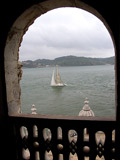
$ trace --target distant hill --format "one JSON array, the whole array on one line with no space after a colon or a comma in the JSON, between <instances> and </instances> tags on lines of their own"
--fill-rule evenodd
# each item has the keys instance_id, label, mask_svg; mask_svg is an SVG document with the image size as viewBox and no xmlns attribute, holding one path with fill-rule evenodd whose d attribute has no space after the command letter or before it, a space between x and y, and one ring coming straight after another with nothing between
<instances>
[{"instance_id":1,"label":"distant hill","mask_svg":"<svg viewBox=\"0 0 120 160\"><path fill-rule=\"evenodd\" d=\"M63 66L86 66L101 65L105 65L109 64L113 65L115 60L115 57L103 58L88 58L84 57L70 56L63 56L65 57L60 57L53 60L45 59L38 59L34 61L29 60L25 61L22 61L23 67L30 68L34 68L52 66L58 65Z\"/></svg>"}]
</instances>

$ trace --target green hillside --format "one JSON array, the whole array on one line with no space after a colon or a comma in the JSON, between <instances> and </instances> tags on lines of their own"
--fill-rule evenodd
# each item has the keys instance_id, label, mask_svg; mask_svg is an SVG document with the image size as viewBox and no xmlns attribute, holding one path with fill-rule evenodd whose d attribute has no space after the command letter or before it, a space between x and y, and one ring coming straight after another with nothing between
<instances>
[{"instance_id":1,"label":"green hillside","mask_svg":"<svg viewBox=\"0 0 120 160\"><path fill-rule=\"evenodd\" d=\"M45 59L38 59L34 61L28 60L29 61L24 61L22 62L23 66L23 67L32 68L42 67L51 66L59 65L62 66L87 66L100 65L104 65L109 64L113 65L115 60L115 57L103 58L88 58L84 57L68 56L63 56L65 57L60 57L53 60Z\"/></svg>"}]
</instances>

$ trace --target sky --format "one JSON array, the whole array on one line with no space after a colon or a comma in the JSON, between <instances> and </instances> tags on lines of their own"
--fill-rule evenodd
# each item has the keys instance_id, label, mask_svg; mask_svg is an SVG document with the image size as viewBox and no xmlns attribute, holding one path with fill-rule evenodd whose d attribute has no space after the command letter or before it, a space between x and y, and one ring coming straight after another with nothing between
<instances>
[{"instance_id":1,"label":"sky","mask_svg":"<svg viewBox=\"0 0 120 160\"><path fill-rule=\"evenodd\" d=\"M92 14L84 10L75 8L58 8L60 9L55 9L44 14L37 18L34 22L29 28L25 35L24 34L23 39L19 52L19 60L22 61L28 60L45 59L54 59L58 57L72 55L82 57L91 57L96 58L101 57L101 58L114 56L114 49L112 40L108 31L102 22L102 21Z\"/></svg>"}]
</instances>

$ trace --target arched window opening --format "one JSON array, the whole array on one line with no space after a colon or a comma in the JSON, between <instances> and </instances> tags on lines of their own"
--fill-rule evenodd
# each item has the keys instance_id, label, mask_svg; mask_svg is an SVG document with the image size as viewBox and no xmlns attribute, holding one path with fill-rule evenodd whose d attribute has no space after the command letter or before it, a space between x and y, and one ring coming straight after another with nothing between
<instances>
[{"instance_id":1,"label":"arched window opening","mask_svg":"<svg viewBox=\"0 0 120 160\"><path fill-rule=\"evenodd\" d=\"M21 69L21 63L18 63L19 59L19 48L24 34L28 28L33 22L35 19L44 13L55 8L62 7L67 7L71 6L75 7L82 8L94 14L102 20L101 25L102 21L108 29L112 36L111 31L107 24L100 14L92 8L87 5L81 3L80 1L76 4L70 4L72 3L67 1L66 3L61 1L61 3L55 4L53 2L48 6L47 2L33 6L20 16L16 21L11 29L10 33L9 33L6 45L5 52L5 70L6 78L7 94L7 98L9 114L17 113L21 113L21 110L23 110L23 106L25 106L22 101L22 109L21 106L21 92L20 81L22 72ZM70 93L71 89L75 83L69 83L69 81L73 76L74 70L70 75L71 77L65 77L67 71L60 66L60 70L63 80L69 84L66 87L69 93L67 98L65 99L66 91L62 96L61 103L64 99L68 102L70 101L73 102L73 98L76 102L76 98L80 100L77 103L79 106L79 110L77 111L75 101L71 106L71 113L76 110L77 114L82 108L84 104L84 99L88 96L90 106L94 111L97 116L93 103L99 107L95 97L96 93L93 94L92 90L97 88L94 86L90 88L93 89L86 92L86 93L82 91L89 86L86 85L84 88L83 84L87 84L84 80L80 78L86 73L87 76L86 79L90 84L91 78L89 76L92 75L91 70L92 65L89 67L89 75L86 72L86 68L83 72L83 75L80 74L81 77L77 77L79 73L76 73L76 76L79 80L79 87L80 85L79 91L75 89L72 93L72 98L70 98ZM93 50L90 46L86 44L86 51L81 50L79 49L80 45L79 40L78 41L79 35L77 31L76 35L72 32L76 39L75 44L73 40L69 38L69 27L65 29L68 33L68 36L62 38L62 41L60 41L60 46L58 47L58 41L54 44L53 43L55 39L53 33L49 40L48 38L44 39L49 47L49 51L53 46L46 42L50 42L51 44L57 46L60 53L64 51L60 48L66 43L64 43L67 37L68 39L68 48L71 48L73 44L76 45L76 50L81 52L79 53L83 53L82 56L89 56L87 48L91 51L91 57L94 58ZM37 99L49 101L50 96L47 96L52 94L49 92L45 95L40 96L40 95L37 91L33 91L35 92L27 97L32 100L30 104L28 104L30 108L26 111L29 113L31 108L31 104L35 103L32 99L34 95L38 93ZM113 66L108 66L106 64L107 70L101 69L107 72L103 73L106 75L112 71L112 78L107 78L110 80L108 84L106 80L105 81L106 85L102 87L111 85L113 90L116 85L111 84L115 79ZM108 55L105 56L109 58L109 53L106 49L109 48L109 44L107 42L105 37L103 40L100 33L99 41L102 43L97 43L99 49L101 48L103 43L106 46L105 50ZM26 75L26 78L28 78L27 82L29 82L29 86L31 86L31 79L27 71L29 69L23 69L23 75ZM70 54L69 55L67 48L63 55L66 56L71 55L80 57L82 55L76 54L78 55L73 55L74 51L69 49ZM53 89L54 94L58 98L64 89L57 91ZM39 111L44 114L46 112L42 112L42 105L35 104L38 112ZM22 94L24 89L28 87L24 85L25 76L21 83L22 89ZM34 37L31 37L33 43L30 42L28 49L33 50L29 47L31 47L34 42ZM33 69L33 81L36 81L35 73L35 69ZM86 38L90 37L94 35L94 31L93 34L88 35L88 33L85 34ZM84 39L81 43L81 48L85 46L85 42ZM49 78L51 78L52 70L47 68L49 71ZM99 85L99 76L102 74L98 74L98 78L96 76L95 83L97 80ZM94 23L91 22L91 26L84 25L84 27L88 27L90 29ZM64 35L62 31L62 34L59 33L59 38ZM89 43L91 44L94 42L89 38ZM101 56L100 50L95 51ZM40 56L43 50L38 50ZM111 112L111 108L108 109L113 116L115 114ZM99 34L100 32L101 28L97 27ZM112 49L112 53L110 57L115 55ZM46 85L44 85L42 89L46 90ZM41 86L39 79L38 81L38 86ZM54 102L55 98L54 96L51 102ZM54 107L52 111L49 107L49 109L53 114ZM60 29L65 27L61 25L59 29ZM42 48L44 50L46 46L43 45ZM111 93L111 89L109 88L109 92L105 93ZM71 28L76 31L78 28ZM41 34L43 34L43 38L45 36L45 32ZM56 49L52 52L56 54ZM29 56L24 60L29 60ZM100 104L101 112L102 114L103 112ZM68 114L68 109L64 108L66 111ZM80 36L85 35L81 32ZM109 72L108 69L110 67L112 68ZM114 100L113 96L116 94L115 93L111 96ZM50 33L55 30L50 30L49 34ZM101 76L101 81L103 81L103 77ZM40 80L44 81L46 80L41 78ZM113 109L116 102L112 101L114 104ZM34 48L38 48L37 47L36 43ZM94 99L90 99L93 95ZM100 72L99 68L97 72L101 73ZM101 103L104 102L100 99ZM77 26L75 23L73 26ZM42 68L44 71L46 68ZM80 105L82 101L83 105ZM61 114L60 112L55 114ZM46 33L46 38L48 35ZM37 38L39 39L39 34ZM113 41L115 39L112 37ZM24 55L27 53L25 51ZM53 54L50 54L50 58L51 56ZM92 71L96 72L94 69ZM51 88L49 84L47 85ZM76 89L78 86L76 84ZM99 99L101 97L98 95ZM48 101L49 105L50 107L50 103ZM104 91L101 89L104 94ZM102 94L103 98L105 98L103 95ZM82 97L82 100L79 98ZM107 101L109 104L108 98ZM47 21L49 22L49 18ZM46 76L47 74L43 74ZM91 82L93 84L95 82ZM39 87L35 87L36 89ZM59 17L58 20L59 23ZM68 53L68 55L65 54ZM30 91L27 92L30 93ZM77 97L76 95L77 92Z\"/></svg>"},{"instance_id":2,"label":"arched window opening","mask_svg":"<svg viewBox=\"0 0 120 160\"><path fill-rule=\"evenodd\" d=\"M96 116L114 116L115 112L115 83L114 60L114 51L112 41L109 34L107 30L101 21L96 17L90 13L81 9L75 8L65 8L55 9L44 14L35 20L34 24L30 26L29 30L28 30L23 39L21 46L19 55L23 65L23 75L21 83L22 107L22 113L31 113L31 108L32 104L36 104L37 114L47 114L70 115L77 116L79 115L79 111L83 109L84 103L85 98L88 97L90 104L91 109L93 110ZM51 87L50 85L52 77L53 70L55 70L57 64L59 70L63 84L68 85L65 87L57 86ZM87 109L83 111L87 113L81 116L90 116Z\"/></svg>"}]
</instances>

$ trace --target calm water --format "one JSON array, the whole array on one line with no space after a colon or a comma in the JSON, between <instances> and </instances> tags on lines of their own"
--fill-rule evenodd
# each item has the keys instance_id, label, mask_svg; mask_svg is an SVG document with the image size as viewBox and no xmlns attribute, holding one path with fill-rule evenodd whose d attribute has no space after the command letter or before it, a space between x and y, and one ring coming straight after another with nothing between
<instances>
[{"instance_id":1,"label":"calm water","mask_svg":"<svg viewBox=\"0 0 120 160\"><path fill-rule=\"evenodd\" d=\"M31 104L35 104L37 109L37 113L42 114L48 114L71 115L78 115L79 111L83 108L85 98L88 97L89 101L89 105L94 112L96 116L114 116L115 110L115 77L114 66L110 65L105 65L107 66L97 66L63 67L59 67L59 71L61 75L63 82L68 84L69 85L61 88L52 88L50 85L52 73L54 68L50 67L51 68L41 68L23 69L23 76L21 81L22 99L22 112L27 113L31 113Z\"/></svg>"}]
</instances>

